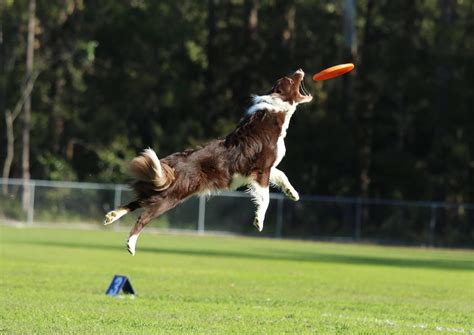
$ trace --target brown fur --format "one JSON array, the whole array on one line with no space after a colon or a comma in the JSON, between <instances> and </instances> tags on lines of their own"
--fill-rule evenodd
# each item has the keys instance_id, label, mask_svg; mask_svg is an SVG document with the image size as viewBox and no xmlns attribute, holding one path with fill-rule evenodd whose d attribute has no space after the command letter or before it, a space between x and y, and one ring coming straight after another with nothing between
<instances>
[{"instance_id":1,"label":"brown fur","mask_svg":"<svg viewBox=\"0 0 474 335\"><path fill-rule=\"evenodd\" d=\"M173 171L172 181L167 188L157 191L154 184L145 180L151 181L153 177L149 172L151 168L146 156L139 156L132 161L134 170L137 175L142 174L142 180L133 182L132 186L142 207L149 207L169 197L179 202L194 194L209 191L223 189L229 187L235 173L244 176L252 176L264 186L268 186L269 171L276 158L276 143L281 131L285 116L283 112L278 113L262 110L250 115L245 116L240 122L236 129L225 138L212 141L202 148L175 153L160 160L162 167L167 167L167 171Z\"/></svg>"},{"instance_id":2,"label":"brown fur","mask_svg":"<svg viewBox=\"0 0 474 335\"><path fill-rule=\"evenodd\" d=\"M172 154L159 160L162 172L160 177L155 167L153 160L147 154L143 154L133 159L129 166L134 179L131 185L136 194L137 200L121 208L123 212L112 211L106 215L106 224L110 224L125 213L140 207L145 209L131 231L128 246L130 253L134 253L136 238L145 225L151 220L167 211L194 194L205 193L230 187L234 177L239 174L268 191L271 170L277 158L278 150L278 140L282 133L282 127L287 116L285 111L279 111L271 105L267 108L262 108L251 113L242 118L234 131L222 139L217 139L198 149L187 150ZM302 95L299 90L304 73L299 69L293 76L279 79L268 96L277 98L291 106L298 103L311 101L311 96ZM264 226L259 225L259 231ZM129 242L134 237L133 243Z\"/></svg>"}]
</instances>

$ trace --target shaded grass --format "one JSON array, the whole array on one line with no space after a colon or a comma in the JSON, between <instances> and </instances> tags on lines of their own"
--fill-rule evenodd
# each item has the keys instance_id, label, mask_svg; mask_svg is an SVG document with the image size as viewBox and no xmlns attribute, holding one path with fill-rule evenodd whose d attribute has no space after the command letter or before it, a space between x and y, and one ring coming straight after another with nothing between
<instances>
[{"instance_id":1,"label":"shaded grass","mask_svg":"<svg viewBox=\"0 0 474 335\"><path fill-rule=\"evenodd\" d=\"M359 255L337 254L329 254L321 252L297 252L294 250L265 250L266 253L245 252L230 250L220 250L198 249L163 247L145 247L140 248L141 252L182 255L233 258L255 259L266 260L282 260L304 262L320 262L350 264L363 264L370 265L423 268L465 270L474 271L474 262L470 259L437 259L417 258L417 259L390 257ZM58 241L34 241L28 243L42 246L46 246L70 248L83 248L103 250L124 250L124 246L99 244L71 243L66 243Z\"/></svg>"},{"instance_id":2,"label":"shaded grass","mask_svg":"<svg viewBox=\"0 0 474 335\"><path fill-rule=\"evenodd\" d=\"M472 332L474 307L474 255L469 251L382 247L363 245L299 242L250 238L182 236L145 234L139 239L136 257L129 256L124 249L125 233L52 229L18 229L0 226L0 285L0 332L11 333L222 333L271 333L335 333L386 334ZM128 274L138 294L136 299L107 297L104 293L114 274Z\"/></svg>"}]
</instances>

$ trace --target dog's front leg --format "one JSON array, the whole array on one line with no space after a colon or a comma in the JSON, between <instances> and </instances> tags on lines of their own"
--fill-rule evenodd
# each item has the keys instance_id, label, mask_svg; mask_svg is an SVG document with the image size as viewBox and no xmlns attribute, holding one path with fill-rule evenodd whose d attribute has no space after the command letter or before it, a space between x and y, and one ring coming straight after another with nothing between
<instances>
[{"instance_id":1,"label":"dog's front leg","mask_svg":"<svg viewBox=\"0 0 474 335\"><path fill-rule=\"evenodd\" d=\"M262 186L257 182L253 182L250 186L250 192L252 196L252 200L253 200L256 206L255 218L253 223L256 228L260 231L262 231L264 222L265 215L269 204L269 186Z\"/></svg>"},{"instance_id":2,"label":"dog's front leg","mask_svg":"<svg viewBox=\"0 0 474 335\"><path fill-rule=\"evenodd\" d=\"M288 177L286 176L284 172L276 168L272 168L270 174L270 182L275 186L281 189L291 200L298 201L299 199L299 195L297 191L296 191L289 181Z\"/></svg>"}]
</instances>

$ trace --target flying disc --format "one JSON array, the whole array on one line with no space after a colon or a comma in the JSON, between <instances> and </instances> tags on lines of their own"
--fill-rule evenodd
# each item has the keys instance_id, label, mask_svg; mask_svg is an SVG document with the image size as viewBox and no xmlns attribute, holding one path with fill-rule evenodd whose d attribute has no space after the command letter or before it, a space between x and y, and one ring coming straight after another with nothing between
<instances>
[{"instance_id":1,"label":"flying disc","mask_svg":"<svg viewBox=\"0 0 474 335\"><path fill-rule=\"evenodd\" d=\"M321 71L317 73L313 76L313 80L317 81L321 81L330 79L341 75L351 71L354 67L354 64L350 63L345 63L347 64L341 64L330 67Z\"/></svg>"}]
</instances>

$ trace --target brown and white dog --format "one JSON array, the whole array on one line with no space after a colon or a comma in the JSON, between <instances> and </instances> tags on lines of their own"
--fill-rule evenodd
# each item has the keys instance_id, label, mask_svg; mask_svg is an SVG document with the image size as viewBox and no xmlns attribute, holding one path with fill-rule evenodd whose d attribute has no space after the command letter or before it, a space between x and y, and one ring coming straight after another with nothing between
<instances>
[{"instance_id":1,"label":"brown and white dog","mask_svg":"<svg viewBox=\"0 0 474 335\"><path fill-rule=\"evenodd\" d=\"M290 199L297 201L299 196L283 171L276 168L286 153L284 141L290 120L298 104L312 101L312 96L299 89L305 73L299 68L293 75L279 79L267 95L255 96L252 103L234 131L222 139L214 140L202 148L175 153L159 160L153 149L146 149L142 154L131 161L130 170L134 178L132 185L138 199L105 215L105 225L111 224L127 213L139 208L144 209L131 231L127 243L128 251L134 256L138 236L144 227L152 220L193 195L213 192L225 189L235 189L242 186L247 186L256 206L255 218L253 223L260 232L263 228L264 217L269 204L269 185L271 184L281 189Z\"/></svg>"}]
</instances>

